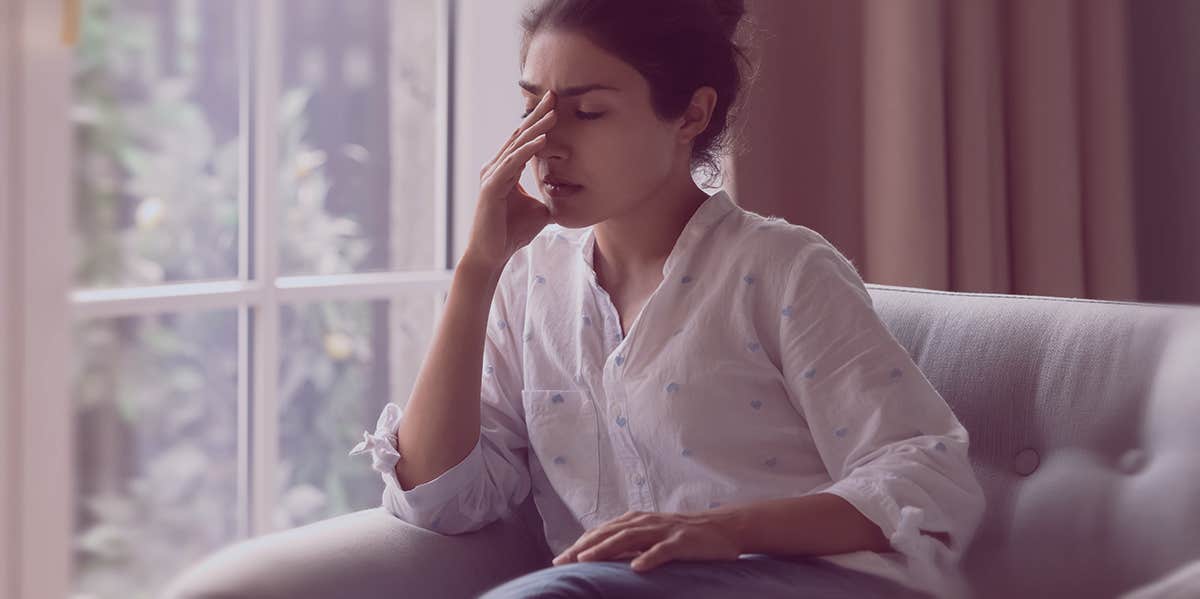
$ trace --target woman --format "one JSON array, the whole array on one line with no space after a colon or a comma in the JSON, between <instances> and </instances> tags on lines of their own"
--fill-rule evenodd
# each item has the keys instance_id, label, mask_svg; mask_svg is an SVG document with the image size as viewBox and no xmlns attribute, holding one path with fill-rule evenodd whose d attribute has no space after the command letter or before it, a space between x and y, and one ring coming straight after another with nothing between
<instances>
[{"instance_id":1,"label":"woman","mask_svg":"<svg viewBox=\"0 0 1200 599\"><path fill-rule=\"evenodd\" d=\"M816 231L740 209L724 190L709 196L693 182L693 171L715 167L742 84L733 35L745 12L742 0L544 0L530 8L522 22L521 82L528 109L520 125L484 169L470 242L455 271L447 306L405 412L388 404L376 428L352 453L370 452L385 481L384 506L411 524L450 535L476 530L510 512L532 493L555 557L553 565L493 588L486 597L575 596L655 597L960 596L964 591L954 569L982 516L983 496L967 459L968 433L878 317L855 267ZM530 160L548 202L530 196L518 182Z\"/></svg>"}]
</instances>

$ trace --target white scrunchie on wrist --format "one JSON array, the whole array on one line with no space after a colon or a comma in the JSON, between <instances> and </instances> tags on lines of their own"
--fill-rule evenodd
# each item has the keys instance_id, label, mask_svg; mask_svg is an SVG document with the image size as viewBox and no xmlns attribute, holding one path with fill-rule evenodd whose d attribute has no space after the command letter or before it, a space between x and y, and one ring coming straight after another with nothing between
<instances>
[{"instance_id":1,"label":"white scrunchie on wrist","mask_svg":"<svg viewBox=\"0 0 1200 599\"><path fill-rule=\"evenodd\" d=\"M372 468L377 471L386 474L393 472L396 464L402 457L397 448L397 430L402 413L400 407L394 403L390 403L385 406L378 419L374 434L364 431L363 435L364 439L351 450L349 455L354 456L368 453L372 454Z\"/></svg>"}]
</instances>

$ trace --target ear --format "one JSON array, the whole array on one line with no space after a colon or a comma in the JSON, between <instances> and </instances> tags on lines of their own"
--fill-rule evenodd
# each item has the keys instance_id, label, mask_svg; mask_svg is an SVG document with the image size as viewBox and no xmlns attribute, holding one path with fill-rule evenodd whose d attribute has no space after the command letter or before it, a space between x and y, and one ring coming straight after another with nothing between
<instances>
[{"instance_id":1,"label":"ear","mask_svg":"<svg viewBox=\"0 0 1200 599\"><path fill-rule=\"evenodd\" d=\"M693 139L705 131L713 114L717 98L717 91L710 86L702 86L694 92L691 100L682 117L677 137L679 143L684 144L690 143Z\"/></svg>"}]
</instances>

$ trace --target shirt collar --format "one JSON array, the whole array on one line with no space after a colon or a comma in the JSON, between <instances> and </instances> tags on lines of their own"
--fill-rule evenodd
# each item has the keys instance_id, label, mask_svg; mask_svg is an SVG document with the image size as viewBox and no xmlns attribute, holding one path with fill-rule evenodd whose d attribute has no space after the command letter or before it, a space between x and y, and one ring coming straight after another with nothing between
<instances>
[{"instance_id":1,"label":"shirt collar","mask_svg":"<svg viewBox=\"0 0 1200 599\"><path fill-rule=\"evenodd\" d=\"M695 211L681 232L663 266L663 277L667 276L674 266L693 244L702 238L712 226L736 206L723 188L709 196ZM595 239L594 225L588 227L582 241L580 249L582 260L594 274L594 249Z\"/></svg>"}]
</instances>

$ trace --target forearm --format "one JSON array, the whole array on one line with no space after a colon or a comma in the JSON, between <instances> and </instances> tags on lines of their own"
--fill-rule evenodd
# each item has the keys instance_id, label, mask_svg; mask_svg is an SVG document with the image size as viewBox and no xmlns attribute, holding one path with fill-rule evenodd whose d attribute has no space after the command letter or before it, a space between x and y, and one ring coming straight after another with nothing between
<instances>
[{"instance_id":1,"label":"forearm","mask_svg":"<svg viewBox=\"0 0 1200 599\"><path fill-rule=\"evenodd\" d=\"M827 555L865 550L880 552L893 551L892 547L880 528L844 499L824 492L801 497L777 499L719 509L734 512L734 529L742 552L775 555Z\"/></svg>"},{"instance_id":2,"label":"forearm","mask_svg":"<svg viewBox=\"0 0 1200 599\"><path fill-rule=\"evenodd\" d=\"M455 271L445 310L419 373L398 432L398 451L405 457L397 463L395 471L402 489L407 490L436 478L466 457L478 441L480 433L480 394L483 346L489 311L499 276L490 269L463 262Z\"/></svg>"}]
</instances>

